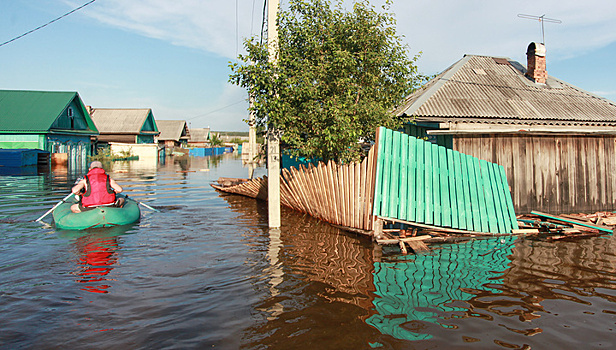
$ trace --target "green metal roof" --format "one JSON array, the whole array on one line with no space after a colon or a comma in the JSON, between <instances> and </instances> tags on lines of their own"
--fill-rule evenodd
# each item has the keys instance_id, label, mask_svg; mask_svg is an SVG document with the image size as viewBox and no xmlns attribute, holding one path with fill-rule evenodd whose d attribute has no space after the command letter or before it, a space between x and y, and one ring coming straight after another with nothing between
<instances>
[{"instance_id":1,"label":"green metal roof","mask_svg":"<svg viewBox=\"0 0 616 350\"><path fill-rule=\"evenodd\" d=\"M65 131L72 133L81 133L98 134L98 130L89 115L77 92L26 91L14 90L0 90L0 133L14 132L27 133L41 133ZM87 130L73 130L69 129L63 130L50 130L55 122L74 100L84 118L88 128Z\"/></svg>"}]
</instances>

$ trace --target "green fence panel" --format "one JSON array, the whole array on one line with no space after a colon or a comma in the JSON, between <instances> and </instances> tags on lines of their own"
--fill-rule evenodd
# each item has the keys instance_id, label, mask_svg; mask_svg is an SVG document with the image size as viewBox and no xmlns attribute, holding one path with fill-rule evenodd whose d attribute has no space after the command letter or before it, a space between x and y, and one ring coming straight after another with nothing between
<instances>
[{"instance_id":1,"label":"green fence panel","mask_svg":"<svg viewBox=\"0 0 616 350\"><path fill-rule=\"evenodd\" d=\"M424 148L425 154L424 159L425 163L424 172L424 181L426 190L424 198L425 204L425 223L430 225L434 223L434 214L433 191L434 193L433 184L433 180L432 173L433 169L432 158L432 144L424 141Z\"/></svg>"},{"instance_id":2,"label":"green fence panel","mask_svg":"<svg viewBox=\"0 0 616 350\"><path fill-rule=\"evenodd\" d=\"M399 201L398 206L399 212L398 217L406 221L407 215L407 202L408 198L407 194L408 190L408 176L409 172L408 167L409 160L408 153L408 146L409 136L405 134L401 134L400 143L400 164L399 187Z\"/></svg>"},{"instance_id":3,"label":"green fence panel","mask_svg":"<svg viewBox=\"0 0 616 350\"><path fill-rule=\"evenodd\" d=\"M407 187L408 197L407 208L407 212L406 221L416 221L417 203L417 196L416 198L417 190L416 186L417 184L416 168L417 160L417 153L416 149L418 140L413 137L408 137L408 153L409 157L408 170L408 183Z\"/></svg>"},{"instance_id":4,"label":"green fence panel","mask_svg":"<svg viewBox=\"0 0 616 350\"><path fill-rule=\"evenodd\" d=\"M416 222L421 223L425 223L426 212L425 191L426 193L424 166L425 168L425 152L424 148L425 142L422 140L417 140L416 145L416 155L417 159L416 164L416 182L417 180L416 189L416 201L417 205L416 212Z\"/></svg>"},{"instance_id":5,"label":"green fence panel","mask_svg":"<svg viewBox=\"0 0 616 350\"><path fill-rule=\"evenodd\" d=\"M518 227L511 196L503 167L423 140L384 128L379 128L379 136L373 212L376 215L429 225L475 231L497 233L509 233Z\"/></svg>"},{"instance_id":6,"label":"green fence panel","mask_svg":"<svg viewBox=\"0 0 616 350\"><path fill-rule=\"evenodd\" d=\"M495 203L494 199L497 194L493 192L492 185L492 179L490 176L490 167L487 161L481 159L480 163L482 178L482 183L484 191L485 201L486 216L488 224L488 228L489 232L494 233L498 233L498 222L495 207Z\"/></svg>"}]
</instances>

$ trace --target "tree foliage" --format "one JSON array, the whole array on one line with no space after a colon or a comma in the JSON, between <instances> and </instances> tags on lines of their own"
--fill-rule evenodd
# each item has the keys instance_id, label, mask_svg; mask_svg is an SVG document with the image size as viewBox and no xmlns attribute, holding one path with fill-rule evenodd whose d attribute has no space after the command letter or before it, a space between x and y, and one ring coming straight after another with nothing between
<instances>
[{"instance_id":1,"label":"tree foliage","mask_svg":"<svg viewBox=\"0 0 616 350\"><path fill-rule=\"evenodd\" d=\"M247 89L254 100L252 108L255 113L257 126L275 128L282 131L282 141L293 155L327 160L346 161L359 159L362 155L358 140L371 141L378 126L395 127L399 124L391 112L405 97L423 82L423 77L418 74L415 63L419 56L408 58L408 49L397 34L393 14L389 13L389 1L379 12L366 0L354 2L352 10L347 11L340 0L296 0L290 0L288 9L279 11L277 24L279 32L277 59L273 62L268 61L267 45L254 38L245 41L247 54L238 56L242 64L231 64L230 81Z\"/></svg>"}]
</instances>

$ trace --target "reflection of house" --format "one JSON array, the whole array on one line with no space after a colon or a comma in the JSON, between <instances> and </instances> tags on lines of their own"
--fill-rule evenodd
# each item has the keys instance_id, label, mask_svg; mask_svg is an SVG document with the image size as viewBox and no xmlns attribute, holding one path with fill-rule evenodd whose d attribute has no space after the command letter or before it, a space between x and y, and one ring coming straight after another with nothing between
<instances>
[{"instance_id":1,"label":"reflection of house","mask_svg":"<svg viewBox=\"0 0 616 350\"><path fill-rule=\"evenodd\" d=\"M115 109L99 108L95 109L91 108L90 114L100 133L99 143L117 142L133 144L150 144L154 143L154 138L159 132L151 109Z\"/></svg>"},{"instance_id":2,"label":"reflection of house","mask_svg":"<svg viewBox=\"0 0 616 350\"><path fill-rule=\"evenodd\" d=\"M519 63L506 58L486 56L467 55L408 97L396 112L399 117L414 118L415 124L407 124L407 131L416 136L425 137L460 152L503 165L510 185L516 212L528 212L535 210L554 212L585 212L616 209L616 164L613 160L616 155L616 103L594 95L548 75L545 66L545 46L531 42L527 50L528 70Z\"/></svg>"},{"instance_id":3,"label":"reflection of house","mask_svg":"<svg viewBox=\"0 0 616 350\"><path fill-rule=\"evenodd\" d=\"M189 132L190 132L190 138L188 141L188 145L192 147L204 147L209 146L210 140L210 128L191 128Z\"/></svg>"},{"instance_id":4,"label":"reflection of house","mask_svg":"<svg viewBox=\"0 0 616 350\"><path fill-rule=\"evenodd\" d=\"M190 133L186 121L182 120L157 120L156 123L160 134L158 137L159 146L164 147L168 152L172 151L174 147L182 147L187 146L187 143L190 138Z\"/></svg>"},{"instance_id":5,"label":"reflection of house","mask_svg":"<svg viewBox=\"0 0 616 350\"><path fill-rule=\"evenodd\" d=\"M98 131L77 92L24 91L8 90L0 90L0 148L15 149L20 148L45 150L54 153L66 153L71 161L85 161L87 156L91 154L91 137L97 135Z\"/></svg>"}]
</instances>

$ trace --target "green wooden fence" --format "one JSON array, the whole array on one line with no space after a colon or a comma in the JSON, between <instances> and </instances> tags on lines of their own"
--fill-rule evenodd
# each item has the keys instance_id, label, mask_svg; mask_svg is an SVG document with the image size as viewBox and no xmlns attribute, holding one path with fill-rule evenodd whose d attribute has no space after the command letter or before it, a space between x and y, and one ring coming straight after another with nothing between
<instances>
[{"instance_id":1,"label":"green wooden fence","mask_svg":"<svg viewBox=\"0 0 616 350\"><path fill-rule=\"evenodd\" d=\"M373 213L378 216L423 224L478 232L501 233L510 233L518 227L504 167L425 141L381 127L378 132L378 149Z\"/></svg>"}]
</instances>

